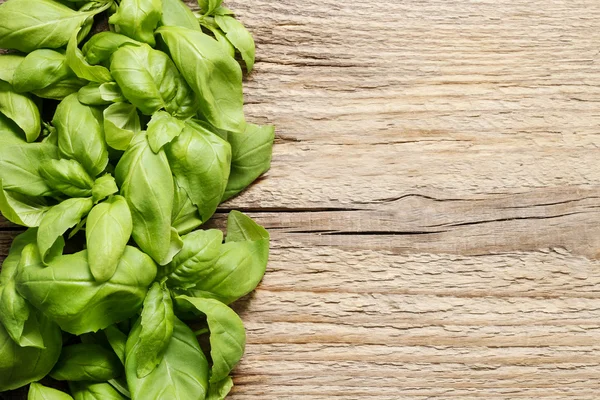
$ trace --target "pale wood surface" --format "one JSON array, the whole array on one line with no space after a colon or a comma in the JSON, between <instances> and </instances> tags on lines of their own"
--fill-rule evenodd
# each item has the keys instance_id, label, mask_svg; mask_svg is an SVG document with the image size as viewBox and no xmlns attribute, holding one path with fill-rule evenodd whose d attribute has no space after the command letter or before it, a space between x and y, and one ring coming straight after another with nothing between
<instances>
[{"instance_id":1,"label":"pale wood surface","mask_svg":"<svg viewBox=\"0 0 600 400\"><path fill-rule=\"evenodd\" d=\"M248 328L248 352L236 372L232 400L419 399L598 399L600 387L600 4L597 0L398 0L353 2L334 0L235 0L227 3L257 36L258 67L246 83L247 112L250 120L277 124L278 133L272 170L245 194L229 202L214 221L221 227L228 207L245 210L271 230L274 245L268 272L258 291L237 305ZM5 224L0 246L5 251L13 229Z\"/></svg>"}]
</instances>

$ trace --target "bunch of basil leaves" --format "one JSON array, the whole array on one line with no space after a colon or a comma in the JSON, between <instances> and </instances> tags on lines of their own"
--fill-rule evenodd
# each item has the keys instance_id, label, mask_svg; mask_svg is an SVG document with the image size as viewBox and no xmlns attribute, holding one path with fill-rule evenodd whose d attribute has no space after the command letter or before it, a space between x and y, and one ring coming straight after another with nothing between
<instances>
[{"instance_id":1,"label":"bunch of basil leaves","mask_svg":"<svg viewBox=\"0 0 600 400\"><path fill-rule=\"evenodd\" d=\"M71 1L67 0L8 0L0 6L0 48L10 50L0 56L0 210L6 219L28 228L14 240L0 272L0 392L30 385L29 399L66 399L213 400L225 398L233 385L230 373L244 353L246 335L241 319L228 305L251 292L263 278L269 254L269 233L250 218L235 210L229 214L226 236L218 229L199 229L215 212L219 204L239 193L270 168L275 128L246 123L243 110L242 75L254 66L255 46L251 35L218 0L199 0L199 11L193 11L180 0Z\"/></svg>"}]
</instances>

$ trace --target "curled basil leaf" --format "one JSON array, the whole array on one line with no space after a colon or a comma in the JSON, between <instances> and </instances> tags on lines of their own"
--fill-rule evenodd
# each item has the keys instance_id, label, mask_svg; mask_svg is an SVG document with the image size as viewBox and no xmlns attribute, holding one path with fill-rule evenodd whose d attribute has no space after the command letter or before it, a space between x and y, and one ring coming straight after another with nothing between
<instances>
[{"instance_id":1,"label":"curled basil leaf","mask_svg":"<svg viewBox=\"0 0 600 400\"><path fill-rule=\"evenodd\" d=\"M104 282L110 279L114 275L132 232L132 217L126 200L120 196L113 196L106 201L95 206L89 214L86 225L86 232L88 257L91 273L98 282Z\"/></svg>"},{"instance_id":2,"label":"curled basil leaf","mask_svg":"<svg viewBox=\"0 0 600 400\"><path fill-rule=\"evenodd\" d=\"M81 164L74 160L64 159L59 160L51 159L44 162L40 165L39 174L43 177L50 188L71 197L88 197L92 195L92 189L94 182Z\"/></svg>"},{"instance_id":3,"label":"curled basil leaf","mask_svg":"<svg viewBox=\"0 0 600 400\"><path fill-rule=\"evenodd\" d=\"M128 201L133 219L133 237L138 246L161 265L167 264L182 247L181 239L171 227L171 217L173 205L174 189L172 176L168 161L163 151L156 154L151 150L145 133L136 136L116 167L115 174L116 179L121 189L121 193Z\"/></svg>"},{"instance_id":4,"label":"curled basil leaf","mask_svg":"<svg viewBox=\"0 0 600 400\"><path fill-rule=\"evenodd\" d=\"M162 4L161 0L122 0L120 3L116 13L109 18L109 23L115 25L116 31L136 40L147 43L154 47L155 43L154 32L161 18L162 8Z\"/></svg>"},{"instance_id":5,"label":"curled basil leaf","mask_svg":"<svg viewBox=\"0 0 600 400\"><path fill-rule=\"evenodd\" d=\"M187 5L182 0L162 0L162 14L160 22L160 25L165 26L182 26L190 29L201 30L198 21L193 13Z\"/></svg>"},{"instance_id":6,"label":"curled basil leaf","mask_svg":"<svg viewBox=\"0 0 600 400\"><path fill-rule=\"evenodd\" d=\"M12 80L14 75L14 72L25 58L25 56L17 54L0 54L0 80L4 81L8 83L12 84Z\"/></svg>"},{"instance_id":7,"label":"curled basil leaf","mask_svg":"<svg viewBox=\"0 0 600 400\"><path fill-rule=\"evenodd\" d=\"M28 96L16 93L10 84L0 81L0 113L16 123L23 132L27 142L33 142L38 138L41 132L41 119L38 107Z\"/></svg>"},{"instance_id":8,"label":"curled basil leaf","mask_svg":"<svg viewBox=\"0 0 600 400\"><path fill-rule=\"evenodd\" d=\"M13 145L0 147L0 177L2 184L4 190L10 191L33 197L50 195L53 192L39 172L41 165L45 162L49 160L58 158L58 149L54 145L43 143L30 143L32 144Z\"/></svg>"},{"instance_id":9,"label":"curled basil leaf","mask_svg":"<svg viewBox=\"0 0 600 400\"><path fill-rule=\"evenodd\" d=\"M216 23L226 35L227 38L240 53L245 63L248 72L251 72L253 68L255 60L255 43L252 36L241 22L230 16L224 16L218 15L214 17Z\"/></svg>"},{"instance_id":10,"label":"curled basil leaf","mask_svg":"<svg viewBox=\"0 0 600 400\"><path fill-rule=\"evenodd\" d=\"M213 362L210 377L210 383L222 381L228 377L230 372L241 359L244 353L246 341L246 335L244 326L239 316L230 308L224 304L216 300L207 298L194 298L187 296L179 296L178 299L186 301L193 305L196 309L206 315L210 333L211 355Z\"/></svg>"},{"instance_id":11,"label":"curled basil leaf","mask_svg":"<svg viewBox=\"0 0 600 400\"><path fill-rule=\"evenodd\" d=\"M98 33L91 37L82 48L82 52L89 64L96 65L108 60L117 49L126 44L141 44L141 43L126 36L113 32L107 31Z\"/></svg>"},{"instance_id":12,"label":"curled basil leaf","mask_svg":"<svg viewBox=\"0 0 600 400\"><path fill-rule=\"evenodd\" d=\"M201 13L207 15L207 14L211 14L217 9L221 6L222 0L198 0L198 2L200 9Z\"/></svg>"},{"instance_id":13,"label":"curled basil leaf","mask_svg":"<svg viewBox=\"0 0 600 400\"><path fill-rule=\"evenodd\" d=\"M127 246L114 275L105 283L96 282L89 268L87 251L56 257L45 268L39 263L27 264L17 278L17 289L30 303L59 324L64 331L78 335L89 332L94 332L131 317L140 309L148 288L156 276L156 266L150 257L135 248ZM39 251L34 245L33 249L27 248L23 251Z\"/></svg>"},{"instance_id":14,"label":"curled basil leaf","mask_svg":"<svg viewBox=\"0 0 600 400\"><path fill-rule=\"evenodd\" d=\"M35 382L30 385L27 400L73 400L73 398L68 394L53 388L47 387Z\"/></svg>"},{"instance_id":15,"label":"curled basil leaf","mask_svg":"<svg viewBox=\"0 0 600 400\"><path fill-rule=\"evenodd\" d=\"M124 151L128 148L134 136L141 131L140 119L135 106L128 103L117 103L111 105L104 110L104 127L106 142L111 148Z\"/></svg>"},{"instance_id":16,"label":"curled basil leaf","mask_svg":"<svg viewBox=\"0 0 600 400\"><path fill-rule=\"evenodd\" d=\"M99 202L107 197L116 193L119 191L115 180L113 176L109 174L107 174L97 178L92 189L92 196L95 203Z\"/></svg>"},{"instance_id":17,"label":"curled basil leaf","mask_svg":"<svg viewBox=\"0 0 600 400\"><path fill-rule=\"evenodd\" d=\"M187 123L182 133L165 148L166 153L171 169L179 184L187 193L192 201L198 208L202 220L207 221L215 212L225 191L230 172L231 156L231 148L228 142L197 124Z\"/></svg>"},{"instance_id":18,"label":"curled basil leaf","mask_svg":"<svg viewBox=\"0 0 600 400\"><path fill-rule=\"evenodd\" d=\"M58 238L62 236L68 229L73 227L79 223L91 210L93 203L91 198L71 198L64 201L58 205L53 207L45 214L40 223L37 236L38 245L42 259L45 262L48 253Z\"/></svg>"},{"instance_id":19,"label":"curled basil leaf","mask_svg":"<svg viewBox=\"0 0 600 400\"><path fill-rule=\"evenodd\" d=\"M209 385L209 392L205 400L224 400L234 386L233 381L231 377L227 377L227 378L218 382L212 383L212 381Z\"/></svg>"},{"instance_id":20,"label":"curled basil leaf","mask_svg":"<svg viewBox=\"0 0 600 400\"><path fill-rule=\"evenodd\" d=\"M222 202L238 194L253 182L261 175L269 170L271 164L273 143L275 135L273 126L260 126L248 123L245 133L229 132L227 139L231 146L232 150L232 154L231 171Z\"/></svg>"},{"instance_id":21,"label":"curled basil leaf","mask_svg":"<svg viewBox=\"0 0 600 400\"><path fill-rule=\"evenodd\" d=\"M108 105L114 103L123 102L126 100L123 96L119 87L115 82L110 82L106 83L91 83L79 90L78 97L79 101L83 104L95 106Z\"/></svg>"},{"instance_id":22,"label":"curled basil leaf","mask_svg":"<svg viewBox=\"0 0 600 400\"><path fill-rule=\"evenodd\" d=\"M187 193L178 183L176 177L174 180L174 199L172 217L172 225L177 231L179 235L184 235L192 231L202 225L203 223L197 208L192 202Z\"/></svg>"},{"instance_id":23,"label":"curled basil leaf","mask_svg":"<svg viewBox=\"0 0 600 400\"><path fill-rule=\"evenodd\" d=\"M136 347L137 371L136 373L138 378L143 378L148 375L159 365L162 360L173 333L174 316L172 300L169 291L165 285L155 282L149 291L144 302L143 308L140 320L141 324L141 331L139 337L139 342Z\"/></svg>"},{"instance_id":24,"label":"curled basil leaf","mask_svg":"<svg viewBox=\"0 0 600 400\"><path fill-rule=\"evenodd\" d=\"M118 377L123 372L123 367L117 356L111 351L98 344L88 344L83 343L63 347L60 357L50 375L53 379L69 381L82 381L103 382Z\"/></svg>"},{"instance_id":25,"label":"curled basil leaf","mask_svg":"<svg viewBox=\"0 0 600 400\"><path fill-rule=\"evenodd\" d=\"M38 227L45 214L50 208L42 197L32 197L13 192L5 191L1 179L0 181L0 211L7 220L18 225L29 227Z\"/></svg>"},{"instance_id":26,"label":"curled basil leaf","mask_svg":"<svg viewBox=\"0 0 600 400\"><path fill-rule=\"evenodd\" d=\"M149 144L152 150L157 153L167 144L172 142L177 136L179 136L185 127L185 123L183 121L173 117L169 114L163 111L157 111L152 117L148 125L147 132Z\"/></svg>"},{"instance_id":27,"label":"curled basil leaf","mask_svg":"<svg viewBox=\"0 0 600 400\"><path fill-rule=\"evenodd\" d=\"M72 71L67 67L65 55L57 51L46 49L39 49L28 54L23 61L14 72L12 84L15 91L20 92L29 92L46 88L72 76Z\"/></svg>"},{"instance_id":28,"label":"curled basil leaf","mask_svg":"<svg viewBox=\"0 0 600 400\"><path fill-rule=\"evenodd\" d=\"M127 342L126 371L127 380L133 399L159 399L157 398L184 400L193 400L204 399L207 392L208 382L208 363L199 345L197 338L189 327L175 317L173 328L173 332L162 360L156 369L148 375L142 378L138 378L137 373L138 364L137 349L140 344L139 339L142 328L139 320L130 334Z\"/></svg>"},{"instance_id":29,"label":"curled basil leaf","mask_svg":"<svg viewBox=\"0 0 600 400\"><path fill-rule=\"evenodd\" d=\"M78 77L93 82L103 83L112 81L112 77L110 71L105 67L98 65L90 65L85 58L78 46L78 38L79 30L73 32L67 46L66 57L68 65Z\"/></svg>"},{"instance_id":30,"label":"curled basil leaf","mask_svg":"<svg viewBox=\"0 0 600 400\"><path fill-rule=\"evenodd\" d=\"M160 27L157 31L165 42L176 66L190 86L198 96L200 111L205 118L213 125L218 128L230 131L243 132L245 128L245 120L243 110L242 73L239 64L223 50L220 44L209 36L199 31L178 27Z\"/></svg>"},{"instance_id":31,"label":"curled basil leaf","mask_svg":"<svg viewBox=\"0 0 600 400\"><path fill-rule=\"evenodd\" d=\"M41 98L56 100L62 100L71 94L75 93L88 83L87 81L76 77L70 77L49 86L45 88L33 91L32 93L37 96Z\"/></svg>"},{"instance_id":32,"label":"curled basil leaf","mask_svg":"<svg viewBox=\"0 0 600 400\"><path fill-rule=\"evenodd\" d=\"M147 115L152 115L157 111L163 109L178 117L185 118L190 117L196 113L196 98L193 92L178 71L175 65L165 53L151 48L147 43L139 46L127 45L120 47L113 55L111 61L111 70L116 81L122 89L123 95L143 113Z\"/></svg>"},{"instance_id":33,"label":"curled basil leaf","mask_svg":"<svg viewBox=\"0 0 600 400\"><path fill-rule=\"evenodd\" d=\"M65 157L77 160L93 178L99 175L106 167L108 163L108 155L102 125L102 112L94 108L84 105L79 102L77 94L72 94L67 97L58 105L52 122L58 132L58 146L61 154Z\"/></svg>"},{"instance_id":34,"label":"curled basil leaf","mask_svg":"<svg viewBox=\"0 0 600 400\"><path fill-rule=\"evenodd\" d=\"M126 400L123 396L108 383L101 383L87 382L69 382L69 387L73 396L74 400Z\"/></svg>"}]
</instances>

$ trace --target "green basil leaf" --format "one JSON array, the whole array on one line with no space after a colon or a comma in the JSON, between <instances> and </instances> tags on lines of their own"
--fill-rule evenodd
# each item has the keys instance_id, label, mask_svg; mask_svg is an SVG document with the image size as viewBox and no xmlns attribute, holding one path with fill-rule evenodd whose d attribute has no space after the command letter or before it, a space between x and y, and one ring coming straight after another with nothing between
<instances>
[{"instance_id":1,"label":"green basil leaf","mask_svg":"<svg viewBox=\"0 0 600 400\"><path fill-rule=\"evenodd\" d=\"M42 197L30 197L17 193L5 191L1 179L0 181L0 211L6 219L18 225L29 227L38 227L45 214L50 208Z\"/></svg>"},{"instance_id":2,"label":"green basil leaf","mask_svg":"<svg viewBox=\"0 0 600 400\"><path fill-rule=\"evenodd\" d=\"M40 167L45 161L58 158L57 148L52 145L44 143L32 143L30 144L14 145L0 147L0 177L4 190L10 191L33 197L40 196L44 196L52 194L52 190L41 176L39 172Z\"/></svg>"},{"instance_id":3,"label":"green basil leaf","mask_svg":"<svg viewBox=\"0 0 600 400\"><path fill-rule=\"evenodd\" d=\"M95 10L87 12L81 12L75 11L59 2L50 0L9 0L0 6L0 18L3 22L0 26L0 48L15 49L27 53L40 48L49 48L54 49L66 46L73 31L74 32L96 13L103 10Z\"/></svg>"},{"instance_id":4,"label":"green basil leaf","mask_svg":"<svg viewBox=\"0 0 600 400\"><path fill-rule=\"evenodd\" d=\"M103 330L109 343L115 353L119 358L122 364L125 365L126 345L127 337L116 325L112 325Z\"/></svg>"},{"instance_id":5,"label":"green basil leaf","mask_svg":"<svg viewBox=\"0 0 600 400\"><path fill-rule=\"evenodd\" d=\"M182 118L190 117L195 114L197 108L195 95L178 71L175 65L165 53L151 48L147 43L139 46L127 45L120 48L113 54L111 61L111 70L116 81L122 89L123 95L143 113L147 115L152 115L157 111L163 109L176 116Z\"/></svg>"},{"instance_id":6,"label":"green basil leaf","mask_svg":"<svg viewBox=\"0 0 600 400\"><path fill-rule=\"evenodd\" d=\"M232 149L232 156L231 171L228 183L222 201L224 201L238 194L253 182L261 175L269 170L271 164L273 143L275 136L273 126L262 126L251 124L247 124L246 132L242 133L230 132L227 139L230 144Z\"/></svg>"},{"instance_id":7,"label":"green basil leaf","mask_svg":"<svg viewBox=\"0 0 600 400\"><path fill-rule=\"evenodd\" d=\"M30 386L27 400L74 400L71 396L63 392L52 388L46 387L38 383L34 382Z\"/></svg>"},{"instance_id":8,"label":"green basil leaf","mask_svg":"<svg viewBox=\"0 0 600 400\"><path fill-rule=\"evenodd\" d=\"M213 229L205 231L200 230L190 233L183 237L183 248L174 258L172 262L167 266L168 286L186 289L196 286L199 277L199 273L214 265L219 257L221 245L223 241L223 234L220 230Z\"/></svg>"},{"instance_id":9,"label":"green basil leaf","mask_svg":"<svg viewBox=\"0 0 600 400\"><path fill-rule=\"evenodd\" d=\"M233 11L221 5L222 6L220 6L214 10L212 14L215 15L229 15L233 16L234 15Z\"/></svg>"},{"instance_id":10,"label":"green basil leaf","mask_svg":"<svg viewBox=\"0 0 600 400\"><path fill-rule=\"evenodd\" d=\"M109 104L122 102L126 101L118 85L114 82L110 82L108 83L91 83L79 90L78 97L79 101L83 104L95 106L109 105Z\"/></svg>"},{"instance_id":11,"label":"green basil leaf","mask_svg":"<svg viewBox=\"0 0 600 400\"><path fill-rule=\"evenodd\" d=\"M29 347L44 348L44 341L41 335L37 314L28 302L17 292L15 280L11 280L0 288L0 321L13 340L22 347Z\"/></svg>"},{"instance_id":12,"label":"green basil leaf","mask_svg":"<svg viewBox=\"0 0 600 400\"><path fill-rule=\"evenodd\" d=\"M60 152L64 157L76 160L82 165L93 178L99 175L106 167L108 163L108 155L102 125L102 112L94 108L84 105L79 102L77 94L72 94L65 98L58 106L52 122L58 132L58 145Z\"/></svg>"},{"instance_id":13,"label":"green basil leaf","mask_svg":"<svg viewBox=\"0 0 600 400\"><path fill-rule=\"evenodd\" d=\"M219 29L211 26L206 26L213 34L215 38L219 43L227 54L233 58L234 58L236 53L236 49L223 32Z\"/></svg>"},{"instance_id":14,"label":"green basil leaf","mask_svg":"<svg viewBox=\"0 0 600 400\"><path fill-rule=\"evenodd\" d=\"M38 231L37 239L40 252L42 259L45 263L47 254L58 238L62 236L68 229L73 227L79 223L92 209L93 203L91 198L72 198L66 200L50 209L44 216L41 221Z\"/></svg>"},{"instance_id":15,"label":"green basil leaf","mask_svg":"<svg viewBox=\"0 0 600 400\"><path fill-rule=\"evenodd\" d=\"M0 81L0 112L17 124L20 129L24 132L24 136L28 142L33 142L38 138L41 131L41 119L38 107L30 98L25 95L16 93L10 84Z\"/></svg>"},{"instance_id":16,"label":"green basil leaf","mask_svg":"<svg viewBox=\"0 0 600 400\"><path fill-rule=\"evenodd\" d=\"M231 148L229 144L218 136L197 124L187 123L182 133L171 143L164 148L173 174L176 178L178 183L187 193L192 201L198 208L202 220L207 221L215 212L220 202L225 190L229 176L231 161Z\"/></svg>"},{"instance_id":17,"label":"green basil leaf","mask_svg":"<svg viewBox=\"0 0 600 400\"><path fill-rule=\"evenodd\" d=\"M116 182L113 176L109 174L106 174L96 179L92 188L92 196L94 203L98 202L113 194L117 193L119 190L116 184Z\"/></svg>"},{"instance_id":18,"label":"green basil leaf","mask_svg":"<svg viewBox=\"0 0 600 400\"><path fill-rule=\"evenodd\" d=\"M149 144L152 150L157 153L167 144L172 142L176 137L180 135L186 125L183 121L173 117L169 114L163 111L157 111L152 117L147 128L147 132Z\"/></svg>"},{"instance_id":19,"label":"green basil leaf","mask_svg":"<svg viewBox=\"0 0 600 400\"><path fill-rule=\"evenodd\" d=\"M0 325L0 392L15 389L41 379L47 375L53 367L58 359L62 348L62 337L61 332L58 326L52 322L40 312L36 312L37 317L41 334L44 339L44 349L33 347L21 347L15 342L12 339L1 323Z\"/></svg>"},{"instance_id":20,"label":"green basil leaf","mask_svg":"<svg viewBox=\"0 0 600 400\"><path fill-rule=\"evenodd\" d=\"M77 92L84 86L89 82L76 77L70 77L49 86L45 88L33 91L32 93L37 96L41 98L56 100L62 100L69 95Z\"/></svg>"},{"instance_id":21,"label":"green basil leaf","mask_svg":"<svg viewBox=\"0 0 600 400\"><path fill-rule=\"evenodd\" d=\"M141 43L126 36L116 33L107 31L98 33L91 37L82 48L82 52L89 64L96 65L108 60L117 49L126 44L141 44Z\"/></svg>"},{"instance_id":22,"label":"green basil leaf","mask_svg":"<svg viewBox=\"0 0 600 400\"><path fill-rule=\"evenodd\" d=\"M46 49L40 49L29 53L15 71L13 77L12 86L16 92L28 92L42 89L68 78L73 75L66 63L65 55L57 51Z\"/></svg>"},{"instance_id":23,"label":"green basil leaf","mask_svg":"<svg viewBox=\"0 0 600 400\"><path fill-rule=\"evenodd\" d=\"M135 356L137 360L136 373L138 378L143 378L152 373L162 360L173 333L174 316L172 300L169 291L165 285L155 282L147 294L144 304L140 320L141 324L141 331L139 337L139 343L136 345Z\"/></svg>"},{"instance_id":24,"label":"green basil leaf","mask_svg":"<svg viewBox=\"0 0 600 400\"><path fill-rule=\"evenodd\" d=\"M69 387L73 396L74 400L126 400L123 396L108 383L78 382L69 382Z\"/></svg>"},{"instance_id":25,"label":"green basil leaf","mask_svg":"<svg viewBox=\"0 0 600 400\"><path fill-rule=\"evenodd\" d=\"M123 155L116 168L115 177L121 189L121 193L128 201L132 214L134 224L133 231L133 237L138 246L160 264L164 265L171 261L174 255L178 253L182 246L181 240L171 227L171 217L173 205L174 191L173 179L167 158L163 151L156 154L151 150L145 134L140 134L134 138L129 148Z\"/></svg>"},{"instance_id":26,"label":"green basil leaf","mask_svg":"<svg viewBox=\"0 0 600 400\"><path fill-rule=\"evenodd\" d=\"M207 293L228 304L246 295L256 288L264 276L269 254L269 244L268 233L261 227L249 218L238 212L231 211L228 221L228 234L226 238L226 243L221 246L219 258L216 264L198 272L198 282L191 293L198 291Z\"/></svg>"},{"instance_id":27,"label":"green basil leaf","mask_svg":"<svg viewBox=\"0 0 600 400\"><path fill-rule=\"evenodd\" d=\"M30 303L58 323L64 331L78 335L89 332L94 332L131 317L140 309L148 288L156 276L156 265L147 255L128 245L114 275L105 283L96 282L89 268L87 251L61 256L53 259L45 269L40 263L25 266L17 278L17 289ZM33 251L39 251L34 246Z\"/></svg>"},{"instance_id":28,"label":"green basil leaf","mask_svg":"<svg viewBox=\"0 0 600 400\"><path fill-rule=\"evenodd\" d=\"M206 15L211 14L217 9L221 6L222 0L198 0L199 7L201 12Z\"/></svg>"},{"instance_id":29,"label":"green basil leaf","mask_svg":"<svg viewBox=\"0 0 600 400\"><path fill-rule=\"evenodd\" d=\"M133 137L141 131L140 119L135 106L127 103L116 103L111 105L104 110L104 126L106 142L111 148L124 151L128 148Z\"/></svg>"},{"instance_id":30,"label":"green basil leaf","mask_svg":"<svg viewBox=\"0 0 600 400\"><path fill-rule=\"evenodd\" d=\"M161 0L122 0L120 3L116 13L109 18L109 23L115 25L117 33L121 33L133 39L150 44L151 46L155 45L154 31L158 25L161 18L162 10L162 4Z\"/></svg>"},{"instance_id":31,"label":"green basil leaf","mask_svg":"<svg viewBox=\"0 0 600 400\"><path fill-rule=\"evenodd\" d=\"M78 38L79 30L73 32L67 46L66 57L68 65L78 77L93 82L103 83L112 81L112 77L110 71L105 67L98 65L90 65L85 58L78 46Z\"/></svg>"},{"instance_id":32,"label":"green basil leaf","mask_svg":"<svg viewBox=\"0 0 600 400\"><path fill-rule=\"evenodd\" d=\"M193 13L187 5L182 0L162 0L162 14L160 22L160 25L165 26L180 26L196 30L201 30L198 21Z\"/></svg>"},{"instance_id":33,"label":"green basil leaf","mask_svg":"<svg viewBox=\"0 0 600 400\"><path fill-rule=\"evenodd\" d=\"M82 343L63 347L60 358L49 375L54 379L61 381L84 381L101 382L118 377L123 372L123 367L117 356L111 351L98 344L86 344Z\"/></svg>"},{"instance_id":34,"label":"green basil leaf","mask_svg":"<svg viewBox=\"0 0 600 400\"><path fill-rule=\"evenodd\" d=\"M255 43L252 36L241 22L230 16L222 16L218 15L214 17L216 23L225 33L227 38L240 53L246 65L248 72L251 72L253 68L255 60Z\"/></svg>"},{"instance_id":35,"label":"green basil leaf","mask_svg":"<svg viewBox=\"0 0 600 400\"><path fill-rule=\"evenodd\" d=\"M209 384L209 393L205 400L224 400L234 386L233 381L231 377L227 377L227 378L218 382L212 383Z\"/></svg>"},{"instance_id":36,"label":"green basil leaf","mask_svg":"<svg viewBox=\"0 0 600 400\"><path fill-rule=\"evenodd\" d=\"M179 184L176 178L174 178L174 199L172 217L172 225L177 231L179 235L184 235L192 231L202 225L203 223L197 208L192 202L187 193Z\"/></svg>"},{"instance_id":37,"label":"green basil leaf","mask_svg":"<svg viewBox=\"0 0 600 400\"><path fill-rule=\"evenodd\" d=\"M190 303L199 311L206 315L210 333L211 355L213 362L210 378L210 383L222 381L227 378L230 372L241 359L245 351L246 337L245 329L239 316L230 308L224 304L216 300L207 298L194 298L187 296L179 296L178 299L184 300Z\"/></svg>"},{"instance_id":38,"label":"green basil leaf","mask_svg":"<svg viewBox=\"0 0 600 400\"><path fill-rule=\"evenodd\" d=\"M5 285L14 279L17 275L22 253L26 246L30 244L35 244L37 240L37 229L33 228L34 229L29 229L18 235L13 241L11 245L7 256L4 260L0 269L0 286Z\"/></svg>"},{"instance_id":39,"label":"green basil leaf","mask_svg":"<svg viewBox=\"0 0 600 400\"><path fill-rule=\"evenodd\" d=\"M74 160L65 159L57 160L52 159L44 162L40 165L39 173L45 180L49 187L66 195L72 197L88 197L92 195L92 189L94 182L81 164Z\"/></svg>"},{"instance_id":40,"label":"green basil leaf","mask_svg":"<svg viewBox=\"0 0 600 400\"><path fill-rule=\"evenodd\" d=\"M25 56L16 54L0 54L0 80L4 81L8 83L12 84L12 80L14 75L14 72L25 58Z\"/></svg>"},{"instance_id":41,"label":"green basil leaf","mask_svg":"<svg viewBox=\"0 0 600 400\"><path fill-rule=\"evenodd\" d=\"M5 146L9 146L15 144L23 144L27 143L23 134L22 130L10 119L0 113L0 145Z\"/></svg>"},{"instance_id":42,"label":"green basil leaf","mask_svg":"<svg viewBox=\"0 0 600 400\"><path fill-rule=\"evenodd\" d=\"M137 378L137 368L138 364L137 349L142 328L139 321L134 327L127 341L126 376L133 399L164 399L191 400L204 399L207 391L208 381L208 363L199 345L197 338L189 327L175 317L173 332L162 361L153 372L142 378Z\"/></svg>"},{"instance_id":43,"label":"green basil leaf","mask_svg":"<svg viewBox=\"0 0 600 400\"><path fill-rule=\"evenodd\" d=\"M89 214L86 225L86 231L88 258L91 272L97 281L102 282L108 281L114 274L132 233L132 219L130 210L126 200L120 196L113 196L106 201L95 206Z\"/></svg>"},{"instance_id":44,"label":"green basil leaf","mask_svg":"<svg viewBox=\"0 0 600 400\"><path fill-rule=\"evenodd\" d=\"M198 96L200 111L211 124L218 128L230 131L243 132L245 128L245 122L243 110L242 73L239 64L225 52L217 41L202 32L180 27L161 27L156 31L164 40L177 67L187 82Z\"/></svg>"}]
</instances>

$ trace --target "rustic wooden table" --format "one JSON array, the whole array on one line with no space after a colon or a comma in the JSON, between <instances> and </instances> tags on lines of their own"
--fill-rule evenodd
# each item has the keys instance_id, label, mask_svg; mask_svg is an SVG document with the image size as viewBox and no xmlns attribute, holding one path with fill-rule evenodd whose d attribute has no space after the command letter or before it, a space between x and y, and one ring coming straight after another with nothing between
<instances>
[{"instance_id":1,"label":"rustic wooden table","mask_svg":"<svg viewBox=\"0 0 600 400\"><path fill-rule=\"evenodd\" d=\"M230 207L248 212L273 233L272 256L267 275L256 293L236 306L249 328L247 354L237 370L232 400L419 399L598 399L600 395L600 4L599 0L394 0L353 2L334 0L234 0L227 3L257 35L259 63L246 85L247 112L251 121L277 124L278 131L272 170L246 193L226 204L216 221L219 225ZM4 254L15 229L5 223L0 246Z\"/></svg>"}]
</instances>

